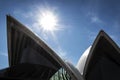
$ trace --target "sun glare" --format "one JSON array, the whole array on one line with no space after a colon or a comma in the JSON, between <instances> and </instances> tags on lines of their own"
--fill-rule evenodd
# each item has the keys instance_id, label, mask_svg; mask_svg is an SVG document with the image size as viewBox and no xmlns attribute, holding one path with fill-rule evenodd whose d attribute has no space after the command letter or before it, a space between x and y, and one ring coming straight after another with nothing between
<instances>
[{"instance_id":1,"label":"sun glare","mask_svg":"<svg viewBox=\"0 0 120 80\"><path fill-rule=\"evenodd\" d=\"M45 31L49 31L53 32L53 31L57 30L57 18L54 14L53 12L49 11L45 11L41 13L39 20L40 27Z\"/></svg>"}]
</instances>

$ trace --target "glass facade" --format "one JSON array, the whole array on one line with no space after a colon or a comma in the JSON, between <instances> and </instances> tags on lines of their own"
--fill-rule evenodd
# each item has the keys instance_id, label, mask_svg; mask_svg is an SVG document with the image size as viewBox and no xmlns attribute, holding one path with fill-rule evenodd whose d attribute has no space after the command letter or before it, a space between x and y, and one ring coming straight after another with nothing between
<instances>
[{"instance_id":1,"label":"glass facade","mask_svg":"<svg viewBox=\"0 0 120 80\"><path fill-rule=\"evenodd\" d=\"M50 79L51 80L72 80L71 76L70 76L64 68L60 68Z\"/></svg>"}]
</instances>

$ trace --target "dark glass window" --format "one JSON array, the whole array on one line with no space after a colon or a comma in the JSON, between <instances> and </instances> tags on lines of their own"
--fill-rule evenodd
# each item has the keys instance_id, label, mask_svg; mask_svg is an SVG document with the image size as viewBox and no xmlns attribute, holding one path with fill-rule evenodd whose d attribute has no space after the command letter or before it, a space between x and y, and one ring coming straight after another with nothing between
<instances>
[{"instance_id":1,"label":"dark glass window","mask_svg":"<svg viewBox=\"0 0 120 80\"><path fill-rule=\"evenodd\" d=\"M64 68L60 68L50 79L51 80L71 80L71 77L70 76Z\"/></svg>"}]
</instances>

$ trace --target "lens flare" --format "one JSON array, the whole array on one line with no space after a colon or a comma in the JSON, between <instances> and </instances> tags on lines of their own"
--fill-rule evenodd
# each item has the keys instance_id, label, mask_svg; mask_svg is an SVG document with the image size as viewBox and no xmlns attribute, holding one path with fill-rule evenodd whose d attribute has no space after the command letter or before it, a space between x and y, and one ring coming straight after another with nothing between
<instances>
[{"instance_id":1,"label":"lens flare","mask_svg":"<svg viewBox=\"0 0 120 80\"><path fill-rule=\"evenodd\" d=\"M40 27L45 31L49 31L53 32L53 31L57 30L58 21L56 16L55 15L52 11L44 11L42 12L41 12L40 16L38 22L39 20Z\"/></svg>"}]
</instances>

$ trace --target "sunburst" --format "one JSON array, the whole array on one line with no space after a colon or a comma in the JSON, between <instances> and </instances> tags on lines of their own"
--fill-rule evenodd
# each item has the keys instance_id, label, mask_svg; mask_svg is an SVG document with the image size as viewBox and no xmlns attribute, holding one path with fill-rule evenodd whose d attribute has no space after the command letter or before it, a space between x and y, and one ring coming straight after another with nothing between
<instances>
[{"instance_id":1,"label":"sunburst","mask_svg":"<svg viewBox=\"0 0 120 80\"><path fill-rule=\"evenodd\" d=\"M38 21L40 26L43 30L43 31L47 31L48 33L48 31L53 32L57 30L58 30L58 19L56 15L51 11L49 10L44 10L46 11L42 11L39 17Z\"/></svg>"}]
</instances>

